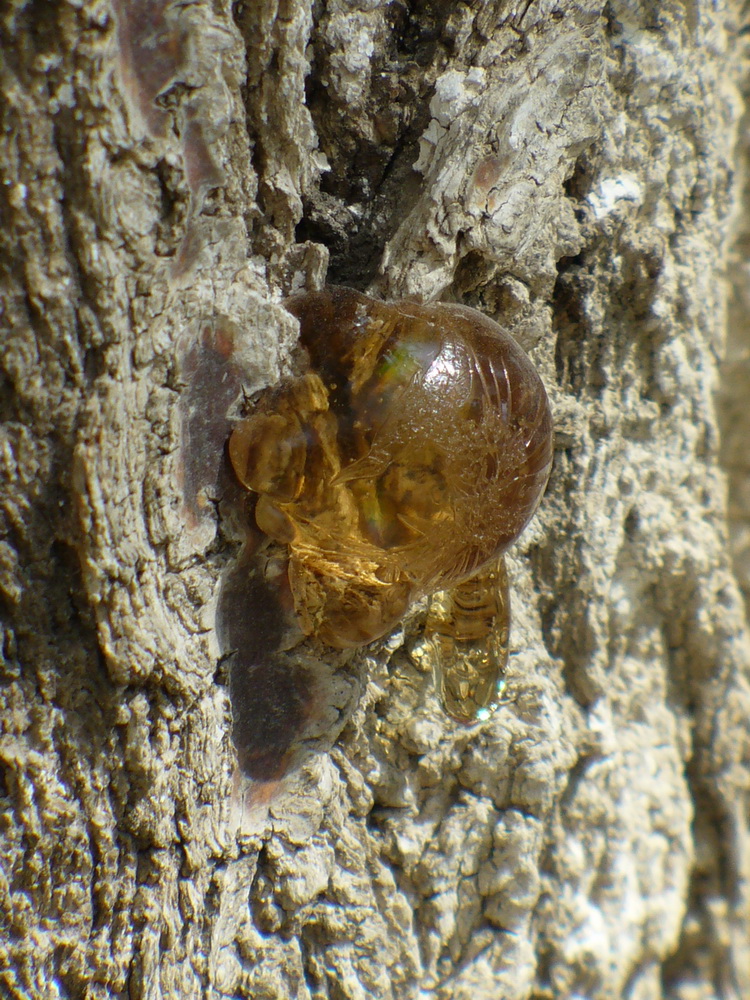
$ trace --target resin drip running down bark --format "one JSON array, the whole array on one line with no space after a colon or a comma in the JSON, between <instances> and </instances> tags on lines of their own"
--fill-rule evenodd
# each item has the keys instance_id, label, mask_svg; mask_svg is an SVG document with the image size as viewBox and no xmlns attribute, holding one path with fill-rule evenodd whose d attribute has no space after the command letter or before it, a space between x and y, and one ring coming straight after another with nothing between
<instances>
[{"instance_id":1,"label":"resin drip running down bark","mask_svg":"<svg viewBox=\"0 0 750 1000\"><path fill-rule=\"evenodd\" d=\"M552 461L552 423L545 389L528 357L508 333L476 310L457 305L378 302L346 287L327 287L324 291L293 296L285 305L300 321L300 338L310 360L307 372L265 392L230 436L229 457L240 483L257 495L256 525L273 540L289 547L288 577L296 616L302 632L336 648L360 646L388 633L418 598L435 594L426 625L434 640L438 688L447 713L466 723L487 712L496 699L508 652L509 601L502 555L529 522L545 488Z\"/></svg>"}]
</instances>

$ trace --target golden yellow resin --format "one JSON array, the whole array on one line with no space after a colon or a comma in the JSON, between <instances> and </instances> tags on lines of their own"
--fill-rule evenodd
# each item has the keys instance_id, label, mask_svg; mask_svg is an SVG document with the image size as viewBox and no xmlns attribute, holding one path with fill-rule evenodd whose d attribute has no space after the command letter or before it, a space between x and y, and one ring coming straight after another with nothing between
<instances>
[{"instance_id":1,"label":"golden yellow resin","mask_svg":"<svg viewBox=\"0 0 750 1000\"><path fill-rule=\"evenodd\" d=\"M457 305L378 302L348 288L328 287L324 291L294 296L285 305L300 321L301 341L309 356L309 371L263 394L253 414L236 425L229 442L230 459L241 484L258 494L256 520L260 530L289 548L289 577L295 608L303 632L338 648L362 645L390 631L413 601L428 593L451 591L435 601L426 625L434 638L443 704L452 716L468 722L494 701L507 656L509 619L507 580L501 556L530 520L545 488L552 460L552 426L546 392L529 358L503 329L476 310Z\"/></svg>"}]
</instances>

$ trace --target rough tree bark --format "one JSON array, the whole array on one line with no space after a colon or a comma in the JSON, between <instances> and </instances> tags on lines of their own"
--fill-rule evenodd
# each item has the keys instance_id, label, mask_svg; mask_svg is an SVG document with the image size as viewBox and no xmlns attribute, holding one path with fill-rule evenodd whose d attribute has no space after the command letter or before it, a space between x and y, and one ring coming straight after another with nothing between
<instances>
[{"instance_id":1,"label":"rough tree bark","mask_svg":"<svg viewBox=\"0 0 750 1000\"><path fill-rule=\"evenodd\" d=\"M437 999L750 997L750 648L741 585L750 593L747 553L750 532L747 222L741 185L748 143L738 141L746 63L739 8L708 0L238 0L5 0L0 7L1 416L0 994L16 998L433 998ZM539 515L509 560L515 604L508 700L487 723L466 729L446 720L410 654L421 612L391 641L357 653L340 670L363 690L332 749L323 748L287 779L259 818L237 813L229 699L213 631L217 585L238 551L211 504L186 512L182 349L220 327L241 340L243 388L252 393L288 372L297 330L280 299L329 279L388 297L412 295L471 303L508 327L537 362L551 395L557 430L555 469ZM730 275L734 280L731 363L721 368ZM217 455L227 430L221 409L205 414ZM719 390L731 494L720 463Z\"/></svg>"}]
</instances>

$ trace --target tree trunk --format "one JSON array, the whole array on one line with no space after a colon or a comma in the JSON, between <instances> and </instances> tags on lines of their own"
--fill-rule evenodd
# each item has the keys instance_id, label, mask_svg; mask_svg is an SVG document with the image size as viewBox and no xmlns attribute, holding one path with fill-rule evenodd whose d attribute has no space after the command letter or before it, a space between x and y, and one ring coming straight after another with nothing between
<instances>
[{"instance_id":1,"label":"tree trunk","mask_svg":"<svg viewBox=\"0 0 750 1000\"><path fill-rule=\"evenodd\" d=\"M578 0L556 5L545 0L215 0L5 0L0 9L1 415L0 994L15 998L434 998L438 1000L750 997L750 654L746 607L750 513L747 222L746 141L739 142L746 60L739 9L706 0ZM215 627L221 585L238 567L237 517L226 517L220 477L227 435L243 400L292 371L298 324L281 305L284 295L330 281L380 296L466 302L499 321L529 351L548 387L556 426L555 463L545 501L508 560L514 611L507 698L489 720L466 728L443 715L417 651L424 606L389 641L320 663L344 691L307 758L261 791L237 776L227 672ZM252 624L257 611L241 589L231 593ZM732 356L721 368L729 304Z\"/></svg>"}]
</instances>

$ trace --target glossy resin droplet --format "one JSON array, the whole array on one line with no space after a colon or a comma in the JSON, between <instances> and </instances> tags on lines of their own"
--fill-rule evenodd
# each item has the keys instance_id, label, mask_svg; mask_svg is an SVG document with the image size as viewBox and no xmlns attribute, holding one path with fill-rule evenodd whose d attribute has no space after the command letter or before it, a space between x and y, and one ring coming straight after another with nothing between
<instances>
[{"instance_id":1,"label":"glossy resin droplet","mask_svg":"<svg viewBox=\"0 0 750 1000\"><path fill-rule=\"evenodd\" d=\"M425 630L429 637L436 684L445 711L459 721L468 723L476 719L485 719L505 689L504 674L509 650L510 610L509 586L504 559L501 555L451 590L436 594L431 601Z\"/></svg>"},{"instance_id":2,"label":"glossy resin droplet","mask_svg":"<svg viewBox=\"0 0 750 1000\"><path fill-rule=\"evenodd\" d=\"M295 607L303 631L339 648L364 644L388 632L417 597L458 587L482 570L499 580L498 559L531 519L546 485L552 458L552 426L546 392L529 358L502 328L475 310L457 305L378 302L348 288L327 287L324 291L293 296L285 305L300 320L301 340L309 355L309 371L263 395L254 413L236 426L229 443L230 460L242 484L259 494L256 510L257 525L272 538L289 546L289 575ZM453 608L433 615L435 633L444 640L454 630L466 632L468 618L489 622L485 628L508 628L507 599L495 599L492 615L485 583L472 596L470 587ZM458 718L469 718L492 699L496 682L472 684L457 670L455 697L444 694L445 707ZM474 602L480 611L466 612Z\"/></svg>"}]
</instances>

